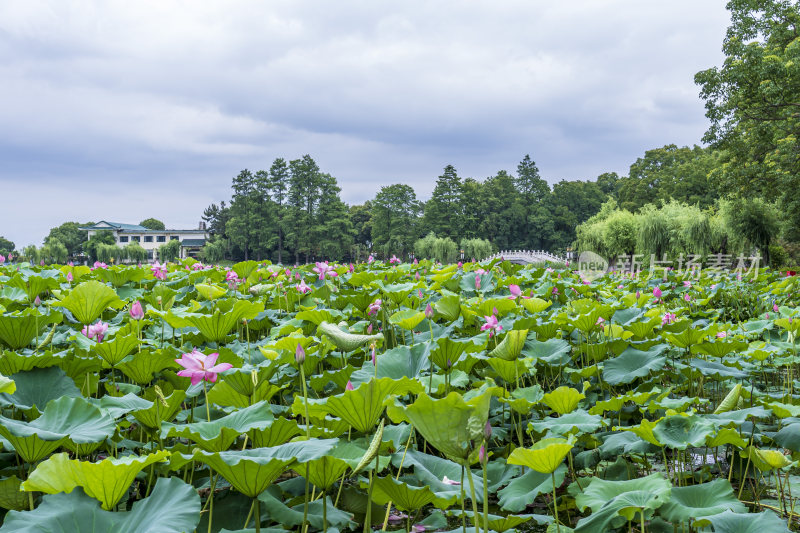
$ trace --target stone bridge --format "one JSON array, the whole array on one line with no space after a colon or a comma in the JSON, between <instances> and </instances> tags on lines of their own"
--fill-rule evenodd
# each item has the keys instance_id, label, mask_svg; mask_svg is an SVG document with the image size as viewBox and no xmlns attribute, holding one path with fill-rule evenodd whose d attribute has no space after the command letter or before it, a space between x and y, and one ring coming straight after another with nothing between
<instances>
[{"instance_id":1,"label":"stone bridge","mask_svg":"<svg viewBox=\"0 0 800 533\"><path fill-rule=\"evenodd\" d=\"M566 258L560 257L543 250L504 250L485 259L490 261L494 259L501 258L517 264L535 264L548 262L553 263L565 264Z\"/></svg>"}]
</instances>

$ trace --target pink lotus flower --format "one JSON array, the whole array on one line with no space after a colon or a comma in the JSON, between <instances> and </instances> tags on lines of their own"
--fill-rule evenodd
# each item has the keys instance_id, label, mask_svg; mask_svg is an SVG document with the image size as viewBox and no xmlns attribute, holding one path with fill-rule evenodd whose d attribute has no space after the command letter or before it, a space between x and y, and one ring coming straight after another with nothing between
<instances>
[{"instance_id":1,"label":"pink lotus flower","mask_svg":"<svg viewBox=\"0 0 800 533\"><path fill-rule=\"evenodd\" d=\"M424 312L427 319L431 319L433 317L434 313L434 312L430 303L428 303L426 307Z\"/></svg>"},{"instance_id":2,"label":"pink lotus flower","mask_svg":"<svg viewBox=\"0 0 800 533\"><path fill-rule=\"evenodd\" d=\"M140 301L136 300L131 306L129 310L129 314L133 320L141 320L144 316L144 312Z\"/></svg>"},{"instance_id":3,"label":"pink lotus flower","mask_svg":"<svg viewBox=\"0 0 800 533\"><path fill-rule=\"evenodd\" d=\"M555 272L554 271L554 269L552 267L548 267L544 270L549 273Z\"/></svg>"},{"instance_id":4,"label":"pink lotus flower","mask_svg":"<svg viewBox=\"0 0 800 533\"><path fill-rule=\"evenodd\" d=\"M348 269L348 271L349 273L353 273L355 269L355 268L353 263L350 263Z\"/></svg>"},{"instance_id":5,"label":"pink lotus flower","mask_svg":"<svg viewBox=\"0 0 800 533\"><path fill-rule=\"evenodd\" d=\"M295 274L295 280L300 280L301 278L301 276L299 272L298 272L296 273Z\"/></svg>"},{"instance_id":6,"label":"pink lotus flower","mask_svg":"<svg viewBox=\"0 0 800 533\"><path fill-rule=\"evenodd\" d=\"M686 280L684 281L683 282L683 286L689 288L693 287L691 281Z\"/></svg>"},{"instance_id":7,"label":"pink lotus flower","mask_svg":"<svg viewBox=\"0 0 800 533\"><path fill-rule=\"evenodd\" d=\"M382 301L380 299L376 299L373 303L368 306L368 315L372 316L373 315L377 314L381 309L382 305Z\"/></svg>"},{"instance_id":8,"label":"pink lotus flower","mask_svg":"<svg viewBox=\"0 0 800 533\"><path fill-rule=\"evenodd\" d=\"M66 276L66 279L70 282L72 282L74 278L72 272L68 272Z\"/></svg>"},{"instance_id":9,"label":"pink lotus flower","mask_svg":"<svg viewBox=\"0 0 800 533\"><path fill-rule=\"evenodd\" d=\"M480 290L481 286L481 281L480 276L479 274L475 276L475 290Z\"/></svg>"},{"instance_id":10,"label":"pink lotus flower","mask_svg":"<svg viewBox=\"0 0 800 533\"><path fill-rule=\"evenodd\" d=\"M0 255L0 264L3 264L5 262L6 258L1 253Z\"/></svg>"},{"instance_id":11,"label":"pink lotus flower","mask_svg":"<svg viewBox=\"0 0 800 533\"><path fill-rule=\"evenodd\" d=\"M779 308L776 302L774 305L773 303L773 312L777 313L779 312Z\"/></svg>"},{"instance_id":12,"label":"pink lotus flower","mask_svg":"<svg viewBox=\"0 0 800 533\"><path fill-rule=\"evenodd\" d=\"M302 281L294 287L302 294L305 294L311 291L311 287L306 284L304 280L300 280Z\"/></svg>"},{"instance_id":13,"label":"pink lotus flower","mask_svg":"<svg viewBox=\"0 0 800 533\"><path fill-rule=\"evenodd\" d=\"M98 321L97 323L89 326L85 326L81 331L87 338L92 339L96 337L96 341L99 343L102 342L107 331L109 326L108 323L103 323L102 321Z\"/></svg>"},{"instance_id":14,"label":"pink lotus flower","mask_svg":"<svg viewBox=\"0 0 800 533\"><path fill-rule=\"evenodd\" d=\"M229 270L226 274L226 281L229 283L238 283L240 280L237 273L233 270Z\"/></svg>"},{"instance_id":15,"label":"pink lotus flower","mask_svg":"<svg viewBox=\"0 0 800 533\"><path fill-rule=\"evenodd\" d=\"M393 254L390 260L389 261L390 264L398 264L402 261Z\"/></svg>"},{"instance_id":16,"label":"pink lotus flower","mask_svg":"<svg viewBox=\"0 0 800 533\"><path fill-rule=\"evenodd\" d=\"M457 264L457 266L459 269L462 268L463 265L461 261L460 260Z\"/></svg>"},{"instance_id":17,"label":"pink lotus flower","mask_svg":"<svg viewBox=\"0 0 800 533\"><path fill-rule=\"evenodd\" d=\"M684 299L686 302L690 302L691 300L691 296L687 293L684 294Z\"/></svg>"},{"instance_id":18,"label":"pink lotus flower","mask_svg":"<svg viewBox=\"0 0 800 533\"><path fill-rule=\"evenodd\" d=\"M514 299L521 296L522 292L519 286L519 285L514 284L510 284L509 286L509 290L511 294L512 295L508 298L510 299Z\"/></svg>"},{"instance_id":19,"label":"pink lotus flower","mask_svg":"<svg viewBox=\"0 0 800 533\"><path fill-rule=\"evenodd\" d=\"M662 294L662 292L660 288L659 287L655 287L653 291L653 294L655 298L661 298Z\"/></svg>"},{"instance_id":20,"label":"pink lotus flower","mask_svg":"<svg viewBox=\"0 0 800 533\"><path fill-rule=\"evenodd\" d=\"M326 275L330 277L335 277L339 275L334 271L334 267L329 265L327 261L325 262L316 262L316 266L312 270L319 275L319 280L324 280Z\"/></svg>"},{"instance_id":21,"label":"pink lotus flower","mask_svg":"<svg viewBox=\"0 0 800 533\"><path fill-rule=\"evenodd\" d=\"M602 317L598 317L598 318L595 325L598 326L603 327L605 322L605 319Z\"/></svg>"},{"instance_id":22,"label":"pink lotus flower","mask_svg":"<svg viewBox=\"0 0 800 533\"><path fill-rule=\"evenodd\" d=\"M153 275L156 279L162 280L166 280L166 276L167 270L166 265L162 265L156 260L152 266L151 264L151 271Z\"/></svg>"},{"instance_id":23,"label":"pink lotus flower","mask_svg":"<svg viewBox=\"0 0 800 533\"><path fill-rule=\"evenodd\" d=\"M354 390L354 387L351 381L349 379L346 385L345 390L352 391L350 390Z\"/></svg>"},{"instance_id":24,"label":"pink lotus flower","mask_svg":"<svg viewBox=\"0 0 800 533\"><path fill-rule=\"evenodd\" d=\"M182 354L181 359L174 360L185 369L180 371L176 375L183 377L190 377L192 385L196 385L203 381L214 383L217 379L217 374L233 367L234 366L228 363L215 364L220 354L214 353L207 355L207 356L195 348L192 352Z\"/></svg>"},{"instance_id":25,"label":"pink lotus flower","mask_svg":"<svg viewBox=\"0 0 800 533\"><path fill-rule=\"evenodd\" d=\"M662 325L666 325L674 323L676 319L676 315L674 313L666 312L662 318Z\"/></svg>"},{"instance_id":26,"label":"pink lotus flower","mask_svg":"<svg viewBox=\"0 0 800 533\"><path fill-rule=\"evenodd\" d=\"M374 260L374 259L373 255L369 255L368 260L368 264L373 262Z\"/></svg>"},{"instance_id":27,"label":"pink lotus flower","mask_svg":"<svg viewBox=\"0 0 800 533\"><path fill-rule=\"evenodd\" d=\"M442 483L447 485L456 486L460 486L461 482L449 479L447 476L443 476Z\"/></svg>"},{"instance_id":28,"label":"pink lotus flower","mask_svg":"<svg viewBox=\"0 0 800 533\"><path fill-rule=\"evenodd\" d=\"M617 286L618 289L622 289L625 287L621 284Z\"/></svg>"},{"instance_id":29,"label":"pink lotus flower","mask_svg":"<svg viewBox=\"0 0 800 533\"><path fill-rule=\"evenodd\" d=\"M418 260L416 257L413 262L414 265L417 265L418 264Z\"/></svg>"},{"instance_id":30,"label":"pink lotus flower","mask_svg":"<svg viewBox=\"0 0 800 533\"><path fill-rule=\"evenodd\" d=\"M417 295L419 299L422 299L424 296L424 294L422 290L420 288Z\"/></svg>"},{"instance_id":31,"label":"pink lotus flower","mask_svg":"<svg viewBox=\"0 0 800 533\"><path fill-rule=\"evenodd\" d=\"M299 343L296 348L295 359L298 364L301 365L304 363L306 355L303 346Z\"/></svg>"},{"instance_id":32,"label":"pink lotus flower","mask_svg":"<svg viewBox=\"0 0 800 533\"><path fill-rule=\"evenodd\" d=\"M420 274L421 273L417 272L415 274L415 280L419 280L420 278Z\"/></svg>"},{"instance_id":33,"label":"pink lotus flower","mask_svg":"<svg viewBox=\"0 0 800 533\"><path fill-rule=\"evenodd\" d=\"M103 262L97 261L95 261L92 270L99 268L107 269L107 264Z\"/></svg>"},{"instance_id":34,"label":"pink lotus flower","mask_svg":"<svg viewBox=\"0 0 800 533\"><path fill-rule=\"evenodd\" d=\"M498 333L504 328L499 324L498 319L495 315L490 316L484 316L486 323L480 327L482 331L490 330L489 338Z\"/></svg>"},{"instance_id":35,"label":"pink lotus flower","mask_svg":"<svg viewBox=\"0 0 800 533\"><path fill-rule=\"evenodd\" d=\"M721 331L716 333L716 338L726 338L727 336L727 332L725 331Z\"/></svg>"},{"instance_id":36,"label":"pink lotus flower","mask_svg":"<svg viewBox=\"0 0 800 533\"><path fill-rule=\"evenodd\" d=\"M553 287L552 292L553 295L558 295L559 293L559 291L557 287Z\"/></svg>"}]
</instances>

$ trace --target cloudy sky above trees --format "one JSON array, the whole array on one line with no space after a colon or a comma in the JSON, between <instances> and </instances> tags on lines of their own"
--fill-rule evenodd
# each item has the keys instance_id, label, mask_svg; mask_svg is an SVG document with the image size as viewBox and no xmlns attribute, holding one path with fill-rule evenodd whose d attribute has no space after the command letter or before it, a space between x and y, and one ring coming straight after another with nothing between
<instances>
[{"instance_id":1,"label":"cloudy sky above trees","mask_svg":"<svg viewBox=\"0 0 800 533\"><path fill-rule=\"evenodd\" d=\"M373 197L381 185L405 182L426 199L443 167L452 163L463 177L484 178L503 168L512 171L527 152L548 181L591 179L608 170L626 174L628 166L648 148L699 143L707 124L692 75L722 61L721 44L729 19L722 0L614 0L402 1L157 1L7 0L0 4L0 163L1 234L21 245L40 243L50 228L68 220L110 220L135 223L152 215L173 227L195 227L206 205L230 197L230 180L242 169L266 169L276 156L291 159L310 153L323 170L337 176L345 202L357 204Z\"/></svg>"}]
</instances>

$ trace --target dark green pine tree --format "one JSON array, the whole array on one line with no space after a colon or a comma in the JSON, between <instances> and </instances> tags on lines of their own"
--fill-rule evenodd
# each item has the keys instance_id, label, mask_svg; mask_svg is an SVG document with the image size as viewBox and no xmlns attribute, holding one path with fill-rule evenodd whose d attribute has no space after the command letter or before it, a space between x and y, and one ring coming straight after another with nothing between
<instances>
[{"instance_id":1,"label":"dark green pine tree","mask_svg":"<svg viewBox=\"0 0 800 533\"><path fill-rule=\"evenodd\" d=\"M321 176L319 167L310 155L305 155L300 159L291 161L289 165L290 177L289 181L288 202L293 222L288 226L287 239L291 242L294 249L296 262L299 262L299 255L304 253L306 262L310 261L311 255L314 251L316 246L315 238L318 234L314 228L315 216L320 197Z\"/></svg>"},{"instance_id":2,"label":"dark green pine tree","mask_svg":"<svg viewBox=\"0 0 800 533\"><path fill-rule=\"evenodd\" d=\"M354 241L353 236L353 228L349 215L348 207L340 198L341 189L338 185L336 178L323 172L320 176L320 198L314 227L316 231L315 239L319 258L341 260L350 249Z\"/></svg>"},{"instance_id":3,"label":"dark green pine tree","mask_svg":"<svg viewBox=\"0 0 800 533\"><path fill-rule=\"evenodd\" d=\"M543 239L538 227L543 219L542 207L550 192L549 186L545 180L541 178L538 168L527 154L517 167L517 176L515 180L515 185L519 193L519 201L523 218L519 221L517 234L515 236L515 247L535 249L541 247Z\"/></svg>"},{"instance_id":4,"label":"dark green pine tree","mask_svg":"<svg viewBox=\"0 0 800 533\"><path fill-rule=\"evenodd\" d=\"M283 253L285 234L285 226L288 207L287 200L290 183L290 175L289 168L286 162L283 158L276 158L269 170L270 186L273 200L275 204L275 214L277 235L278 257L278 263L283 263Z\"/></svg>"},{"instance_id":5,"label":"dark green pine tree","mask_svg":"<svg viewBox=\"0 0 800 533\"><path fill-rule=\"evenodd\" d=\"M460 238L461 205L460 201L461 189L461 181L454 166L446 165L443 174L438 177L431 198L426 202L424 216L422 225L424 233L434 232L438 237L449 237L458 242Z\"/></svg>"},{"instance_id":6,"label":"dark green pine tree","mask_svg":"<svg viewBox=\"0 0 800 533\"><path fill-rule=\"evenodd\" d=\"M230 211L231 215L226 225L226 231L232 243L242 251L245 260L249 259L252 245L254 240L255 229L252 225L255 206L254 198L255 182L254 175L246 169L240 172L232 181L233 196L231 202Z\"/></svg>"}]
</instances>

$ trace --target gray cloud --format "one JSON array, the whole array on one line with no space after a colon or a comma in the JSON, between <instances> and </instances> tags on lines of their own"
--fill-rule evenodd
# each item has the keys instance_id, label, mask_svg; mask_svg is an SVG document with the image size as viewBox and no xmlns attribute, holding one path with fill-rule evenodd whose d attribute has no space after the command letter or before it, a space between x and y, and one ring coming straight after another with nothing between
<instances>
[{"instance_id":1,"label":"gray cloud","mask_svg":"<svg viewBox=\"0 0 800 533\"><path fill-rule=\"evenodd\" d=\"M501 169L513 170L524 154L529 152L548 180L592 178L605 171L624 172L646 150L670 143L697 144L707 125L692 77L697 71L722 62L720 47L728 19L723 2L607 0L539 1L338 2L252 1L100 2L11 0L0 4L0 147L3 214L0 233L22 245L41 241L49 228L66 220L107 219L134 222L153 215L173 226L194 226L206 205L229 196L229 180L242 168L266 168L276 156L293 158L310 152L324 170L338 176L346 202L361 202L371 197L382 184L409 182L424 198L444 165L453 163L462 175L483 178Z\"/></svg>"}]
</instances>

